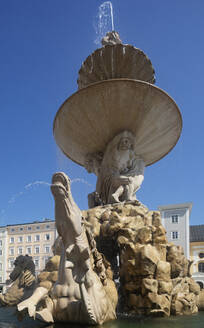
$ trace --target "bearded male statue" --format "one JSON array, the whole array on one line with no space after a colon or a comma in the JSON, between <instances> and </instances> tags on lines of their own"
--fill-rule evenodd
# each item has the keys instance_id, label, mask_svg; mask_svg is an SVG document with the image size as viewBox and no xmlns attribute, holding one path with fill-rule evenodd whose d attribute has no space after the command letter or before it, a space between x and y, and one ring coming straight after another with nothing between
<instances>
[{"instance_id":1,"label":"bearded male statue","mask_svg":"<svg viewBox=\"0 0 204 328\"><path fill-rule=\"evenodd\" d=\"M134 143L135 137L130 131L124 131L117 135L111 140L107 146L103 156L100 154L88 154L85 166L88 172L93 172L98 176L95 192L89 195L89 207L93 207L102 204L108 204L126 201L131 201L136 200L136 193L140 187L144 179L144 173L145 163L141 157L136 152Z\"/></svg>"}]
</instances>

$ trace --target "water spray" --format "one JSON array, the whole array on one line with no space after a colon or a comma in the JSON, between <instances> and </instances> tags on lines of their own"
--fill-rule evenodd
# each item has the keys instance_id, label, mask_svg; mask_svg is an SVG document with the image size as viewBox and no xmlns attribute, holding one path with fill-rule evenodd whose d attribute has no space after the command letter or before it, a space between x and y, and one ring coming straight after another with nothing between
<instances>
[{"instance_id":1,"label":"water spray","mask_svg":"<svg viewBox=\"0 0 204 328\"><path fill-rule=\"evenodd\" d=\"M111 2L110 1L106 1L99 6L98 13L96 17L96 21L94 23L94 28L97 36L95 40L95 44L100 44L101 40L107 32L114 31L113 11L113 7Z\"/></svg>"}]
</instances>

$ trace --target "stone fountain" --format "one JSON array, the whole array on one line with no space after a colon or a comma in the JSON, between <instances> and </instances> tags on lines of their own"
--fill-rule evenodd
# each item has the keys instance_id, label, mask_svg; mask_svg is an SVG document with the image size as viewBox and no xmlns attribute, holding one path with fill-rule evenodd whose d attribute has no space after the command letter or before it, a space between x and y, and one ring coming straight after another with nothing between
<instances>
[{"instance_id":1,"label":"stone fountain","mask_svg":"<svg viewBox=\"0 0 204 328\"><path fill-rule=\"evenodd\" d=\"M158 161L170 152L179 139L182 127L182 120L180 112L175 102L167 93L155 86L154 70L148 57L139 49L122 43L117 32L108 32L102 41L102 47L91 54L83 63L78 76L78 91L67 99L56 114L53 131L56 142L66 156L97 176L96 190L88 196L89 210L81 212L72 197L69 178L62 172L54 173L51 188L55 201L55 214L57 231L62 240L58 279L55 284L48 288L40 283L33 296L18 305L19 312L27 308L30 315L46 322L73 322L93 324L100 324L116 318L116 307L118 303L119 310L133 315L138 314L164 316L172 314L189 314L196 313L199 294L199 287L190 276L189 269L191 263L185 257L181 248L167 242L165 230L162 225L159 212L149 210L136 199L136 193L143 181L145 167ZM116 278L119 286L119 302L115 283Z\"/></svg>"},{"instance_id":2,"label":"stone fountain","mask_svg":"<svg viewBox=\"0 0 204 328\"><path fill-rule=\"evenodd\" d=\"M95 193L89 196L90 207L102 204L108 204L120 201L135 199L135 193L139 188L143 180L145 166L151 165L166 155L176 144L180 136L182 125L182 118L176 103L163 91L152 84L155 82L153 66L147 56L140 50L130 45L123 45L116 31L108 34L102 41L103 47L98 49L87 58L79 71L78 83L79 91L74 94L66 100L57 113L54 123L54 136L57 143L65 155L75 162L85 167L88 171L96 174L98 178Z\"/></svg>"}]
</instances>

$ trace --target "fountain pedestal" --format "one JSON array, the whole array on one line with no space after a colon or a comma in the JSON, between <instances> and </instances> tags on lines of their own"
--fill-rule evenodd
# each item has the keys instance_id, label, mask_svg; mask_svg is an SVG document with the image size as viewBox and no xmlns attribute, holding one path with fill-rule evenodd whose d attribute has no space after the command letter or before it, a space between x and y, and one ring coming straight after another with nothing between
<instances>
[{"instance_id":1,"label":"fountain pedestal","mask_svg":"<svg viewBox=\"0 0 204 328\"><path fill-rule=\"evenodd\" d=\"M198 285L191 277L189 272L190 262L184 255L182 248L173 244L168 242L166 238L166 232L161 222L160 212L154 211L150 211L144 206L137 201L98 207L83 212L87 226L91 229L97 242L98 249L110 260L111 251L117 250L119 257L119 266L115 268L115 272L119 272L120 290L121 294L119 308L121 312L147 315L162 316L189 314L193 314L198 312L198 301L200 289ZM112 257L112 266L116 266ZM105 247L109 244L109 248Z\"/></svg>"}]
</instances>

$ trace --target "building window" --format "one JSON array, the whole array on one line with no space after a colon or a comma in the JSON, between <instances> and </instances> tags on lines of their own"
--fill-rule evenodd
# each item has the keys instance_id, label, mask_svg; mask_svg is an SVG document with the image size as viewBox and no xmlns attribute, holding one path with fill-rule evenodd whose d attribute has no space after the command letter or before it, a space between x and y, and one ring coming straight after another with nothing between
<instances>
[{"instance_id":1,"label":"building window","mask_svg":"<svg viewBox=\"0 0 204 328\"><path fill-rule=\"evenodd\" d=\"M45 240L48 241L50 240L50 234L45 234Z\"/></svg>"},{"instance_id":2,"label":"building window","mask_svg":"<svg viewBox=\"0 0 204 328\"><path fill-rule=\"evenodd\" d=\"M31 242L32 240L31 235L28 235L27 238L27 242Z\"/></svg>"},{"instance_id":3,"label":"building window","mask_svg":"<svg viewBox=\"0 0 204 328\"><path fill-rule=\"evenodd\" d=\"M29 230L33 229L29 226L26 228Z\"/></svg>"},{"instance_id":4,"label":"building window","mask_svg":"<svg viewBox=\"0 0 204 328\"><path fill-rule=\"evenodd\" d=\"M9 255L14 255L14 247L10 247L9 250Z\"/></svg>"},{"instance_id":5,"label":"building window","mask_svg":"<svg viewBox=\"0 0 204 328\"><path fill-rule=\"evenodd\" d=\"M49 245L45 245L44 247L44 251L45 253L49 253L50 251L50 246Z\"/></svg>"},{"instance_id":6,"label":"building window","mask_svg":"<svg viewBox=\"0 0 204 328\"><path fill-rule=\"evenodd\" d=\"M0 240L0 246L2 246L2 240Z\"/></svg>"},{"instance_id":7,"label":"building window","mask_svg":"<svg viewBox=\"0 0 204 328\"><path fill-rule=\"evenodd\" d=\"M12 269L14 265L14 259L9 259L9 269Z\"/></svg>"},{"instance_id":8,"label":"building window","mask_svg":"<svg viewBox=\"0 0 204 328\"><path fill-rule=\"evenodd\" d=\"M23 241L23 237L21 236L18 237L18 242L22 243Z\"/></svg>"},{"instance_id":9,"label":"building window","mask_svg":"<svg viewBox=\"0 0 204 328\"><path fill-rule=\"evenodd\" d=\"M13 228L10 230L13 232L16 230Z\"/></svg>"},{"instance_id":10,"label":"building window","mask_svg":"<svg viewBox=\"0 0 204 328\"><path fill-rule=\"evenodd\" d=\"M178 223L178 215L172 215L172 223Z\"/></svg>"},{"instance_id":11,"label":"building window","mask_svg":"<svg viewBox=\"0 0 204 328\"><path fill-rule=\"evenodd\" d=\"M40 241L40 235L35 235L35 241Z\"/></svg>"},{"instance_id":12,"label":"building window","mask_svg":"<svg viewBox=\"0 0 204 328\"><path fill-rule=\"evenodd\" d=\"M34 260L35 268L38 269L39 267L39 258L34 258Z\"/></svg>"},{"instance_id":13,"label":"building window","mask_svg":"<svg viewBox=\"0 0 204 328\"><path fill-rule=\"evenodd\" d=\"M203 289L204 285L203 287L203 282L199 281L196 281L196 282L200 287L200 289Z\"/></svg>"},{"instance_id":14,"label":"building window","mask_svg":"<svg viewBox=\"0 0 204 328\"><path fill-rule=\"evenodd\" d=\"M22 247L18 247L18 255L22 255L23 253L23 248Z\"/></svg>"},{"instance_id":15,"label":"building window","mask_svg":"<svg viewBox=\"0 0 204 328\"><path fill-rule=\"evenodd\" d=\"M204 272L204 262L200 262L198 265L198 271L200 272Z\"/></svg>"},{"instance_id":16,"label":"building window","mask_svg":"<svg viewBox=\"0 0 204 328\"><path fill-rule=\"evenodd\" d=\"M174 240L179 238L179 232L177 231L172 231L171 234L171 239L173 239Z\"/></svg>"},{"instance_id":17,"label":"building window","mask_svg":"<svg viewBox=\"0 0 204 328\"><path fill-rule=\"evenodd\" d=\"M14 237L10 237L10 243L14 243Z\"/></svg>"},{"instance_id":18,"label":"building window","mask_svg":"<svg viewBox=\"0 0 204 328\"><path fill-rule=\"evenodd\" d=\"M24 228L22 227L18 230L23 231Z\"/></svg>"},{"instance_id":19,"label":"building window","mask_svg":"<svg viewBox=\"0 0 204 328\"><path fill-rule=\"evenodd\" d=\"M50 227L50 225L46 225L46 229L49 229Z\"/></svg>"},{"instance_id":20,"label":"building window","mask_svg":"<svg viewBox=\"0 0 204 328\"><path fill-rule=\"evenodd\" d=\"M50 258L49 256L45 256L44 259L44 267Z\"/></svg>"},{"instance_id":21,"label":"building window","mask_svg":"<svg viewBox=\"0 0 204 328\"><path fill-rule=\"evenodd\" d=\"M40 252L40 246L35 246L35 254L39 254Z\"/></svg>"},{"instance_id":22,"label":"building window","mask_svg":"<svg viewBox=\"0 0 204 328\"><path fill-rule=\"evenodd\" d=\"M2 267L3 267L1 262L0 265L0 271L2 271Z\"/></svg>"},{"instance_id":23,"label":"building window","mask_svg":"<svg viewBox=\"0 0 204 328\"><path fill-rule=\"evenodd\" d=\"M40 226L36 226L36 229L39 230L40 228Z\"/></svg>"},{"instance_id":24,"label":"building window","mask_svg":"<svg viewBox=\"0 0 204 328\"><path fill-rule=\"evenodd\" d=\"M199 253L199 257L202 258L204 258L204 253L200 252L202 253Z\"/></svg>"},{"instance_id":25,"label":"building window","mask_svg":"<svg viewBox=\"0 0 204 328\"><path fill-rule=\"evenodd\" d=\"M32 251L32 247L31 246L27 246L29 247L26 247L26 252L29 256L30 255Z\"/></svg>"},{"instance_id":26,"label":"building window","mask_svg":"<svg viewBox=\"0 0 204 328\"><path fill-rule=\"evenodd\" d=\"M2 255L3 251L2 253L2 249L0 249L0 255Z\"/></svg>"}]
</instances>

